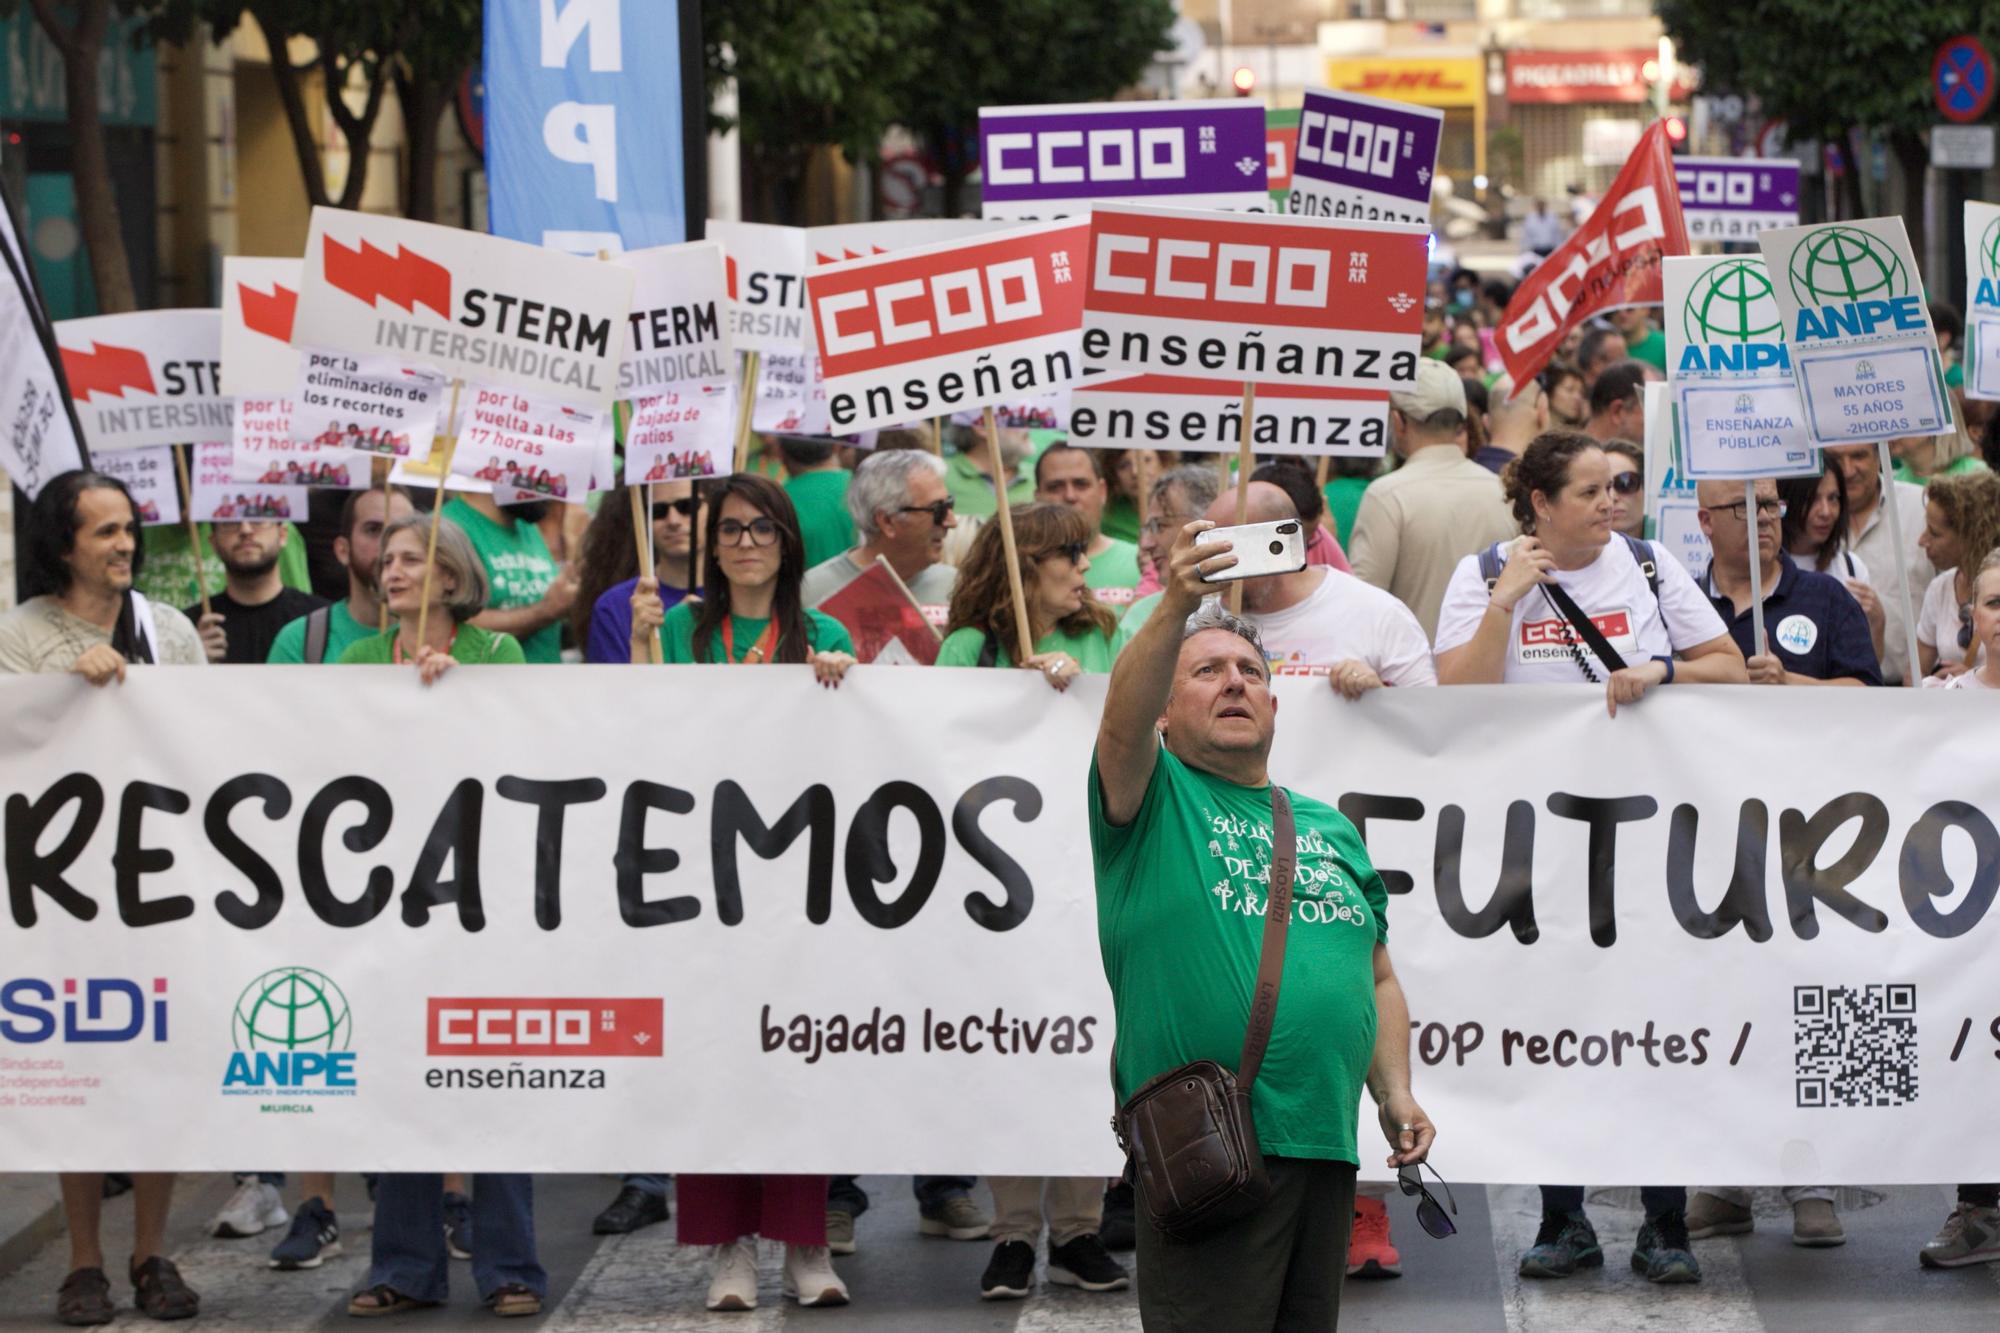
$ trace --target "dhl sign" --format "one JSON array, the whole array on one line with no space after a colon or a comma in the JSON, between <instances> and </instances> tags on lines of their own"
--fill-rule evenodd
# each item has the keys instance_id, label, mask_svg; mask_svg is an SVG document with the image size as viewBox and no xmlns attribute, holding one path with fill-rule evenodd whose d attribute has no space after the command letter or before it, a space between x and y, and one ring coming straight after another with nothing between
<instances>
[{"instance_id":1,"label":"dhl sign","mask_svg":"<svg viewBox=\"0 0 2000 1333\"><path fill-rule=\"evenodd\" d=\"M1483 62L1476 56L1458 57L1422 56L1382 56L1331 58L1326 63L1328 87L1429 107L1462 108L1481 106L1485 98Z\"/></svg>"}]
</instances>

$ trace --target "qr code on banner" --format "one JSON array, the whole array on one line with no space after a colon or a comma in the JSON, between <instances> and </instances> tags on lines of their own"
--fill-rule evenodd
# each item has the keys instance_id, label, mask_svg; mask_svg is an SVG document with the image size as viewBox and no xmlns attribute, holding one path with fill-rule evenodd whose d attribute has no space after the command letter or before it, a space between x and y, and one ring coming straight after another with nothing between
<instances>
[{"instance_id":1,"label":"qr code on banner","mask_svg":"<svg viewBox=\"0 0 2000 1333\"><path fill-rule=\"evenodd\" d=\"M1915 984L1876 984L1859 986L1794 986L1795 1089L1798 1108L1890 1107L1913 1103L1918 1097L1916 998Z\"/></svg>"}]
</instances>

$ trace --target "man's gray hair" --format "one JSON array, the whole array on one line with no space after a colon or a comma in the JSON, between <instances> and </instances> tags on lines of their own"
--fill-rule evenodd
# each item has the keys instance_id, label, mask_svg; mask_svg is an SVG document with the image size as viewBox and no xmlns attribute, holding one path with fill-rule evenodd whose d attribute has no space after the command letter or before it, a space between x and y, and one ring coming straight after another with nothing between
<instances>
[{"instance_id":1,"label":"man's gray hair","mask_svg":"<svg viewBox=\"0 0 2000 1333\"><path fill-rule=\"evenodd\" d=\"M1195 465L1180 465L1166 471L1154 479L1148 499L1150 506L1155 509L1162 507L1170 491L1179 488L1187 502L1188 511L1198 516L1204 514L1220 495L1220 482L1216 469Z\"/></svg>"},{"instance_id":2,"label":"man's gray hair","mask_svg":"<svg viewBox=\"0 0 2000 1333\"><path fill-rule=\"evenodd\" d=\"M1260 661L1269 661L1256 626L1227 610L1218 596L1204 601L1197 611L1188 617L1183 628L1183 643L1200 633L1211 630L1222 630L1240 637L1255 650Z\"/></svg>"},{"instance_id":3,"label":"man's gray hair","mask_svg":"<svg viewBox=\"0 0 2000 1333\"><path fill-rule=\"evenodd\" d=\"M946 466L942 459L924 451L900 449L870 454L862 460L851 479L846 498L850 515L863 543L874 538L876 516L881 512L897 510L909 504L909 480L919 472L926 469L941 479L946 475Z\"/></svg>"}]
</instances>

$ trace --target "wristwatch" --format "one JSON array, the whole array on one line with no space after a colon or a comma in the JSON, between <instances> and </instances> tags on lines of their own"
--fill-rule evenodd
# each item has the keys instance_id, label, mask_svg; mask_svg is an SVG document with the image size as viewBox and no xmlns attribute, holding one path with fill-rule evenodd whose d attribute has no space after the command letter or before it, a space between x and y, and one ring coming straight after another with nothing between
<instances>
[{"instance_id":1,"label":"wristwatch","mask_svg":"<svg viewBox=\"0 0 2000 1333\"><path fill-rule=\"evenodd\" d=\"M1675 678L1675 660L1671 654L1665 655L1654 655L1653 660L1662 663L1665 667L1666 674L1662 684L1672 684Z\"/></svg>"}]
</instances>

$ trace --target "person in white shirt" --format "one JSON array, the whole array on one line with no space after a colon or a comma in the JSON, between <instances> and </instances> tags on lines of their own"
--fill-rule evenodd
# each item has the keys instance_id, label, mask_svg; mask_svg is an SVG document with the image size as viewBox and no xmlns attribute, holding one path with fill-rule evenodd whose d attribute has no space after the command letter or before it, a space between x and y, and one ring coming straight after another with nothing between
<instances>
[{"instance_id":1,"label":"person in white shirt","mask_svg":"<svg viewBox=\"0 0 2000 1333\"><path fill-rule=\"evenodd\" d=\"M1561 220L1548 210L1546 200L1539 197L1533 200L1532 210L1522 219L1521 238L1523 249L1545 259L1563 242L1564 230Z\"/></svg>"},{"instance_id":2,"label":"person in white shirt","mask_svg":"<svg viewBox=\"0 0 2000 1333\"><path fill-rule=\"evenodd\" d=\"M1275 675L1326 673L1335 690L1350 700L1383 685L1426 686L1438 683L1425 633L1410 610L1391 595L1355 577L1325 566L1308 566L1292 573L1244 580L1243 617L1258 629ZM1283 489L1268 482L1250 482L1247 523L1267 523L1299 518L1293 502ZM1223 527L1235 523L1236 495L1229 490L1210 506L1205 518Z\"/></svg>"},{"instance_id":3,"label":"person in white shirt","mask_svg":"<svg viewBox=\"0 0 2000 1333\"><path fill-rule=\"evenodd\" d=\"M1873 572L1883 611L1885 644L1880 663L1886 685L1904 684L1909 673L1908 629L1936 570L1919 545L1925 518L1922 486L1890 480L1885 486L1877 446L1870 444L1830 446L1822 452L1842 473L1849 509L1847 545ZM1896 504L1905 549L1896 551L1884 499ZM1897 588L1897 569L1903 570L1904 588Z\"/></svg>"},{"instance_id":4,"label":"person in white shirt","mask_svg":"<svg viewBox=\"0 0 2000 1333\"><path fill-rule=\"evenodd\" d=\"M1925 527L1918 543L1939 573L1928 585L1916 621L1920 665L1925 676L1960 674L1976 663L1976 650L1972 650L1971 612L1972 580L1987 554L2000 546L2000 477L1986 470L1933 478L1925 489Z\"/></svg>"},{"instance_id":5,"label":"person in white shirt","mask_svg":"<svg viewBox=\"0 0 2000 1333\"><path fill-rule=\"evenodd\" d=\"M1447 588L1435 643L1441 683L1587 683L1605 686L1608 711L1639 701L1650 688L1669 683L1746 683L1745 661L1716 612L1681 563L1658 544L1616 536L1612 530L1611 469L1601 444L1580 432L1550 431L1535 440L1508 474L1508 497L1525 536L1492 549L1504 562L1490 586L1478 553L1461 560ZM1562 602L1571 601L1604 638L1618 662L1608 662L1574 628Z\"/></svg>"},{"instance_id":6,"label":"person in white shirt","mask_svg":"<svg viewBox=\"0 0 2000 1333\"><path fill-rule=\"evenodd\" d=\"M1924 687L1967 690L2000 690L2000 550L1987 555L1973 579L1971 598L1971 643L1984 652L1980 666L1951 676L1931 676L1922 681Z\"/></svg>"}]
</instances>

